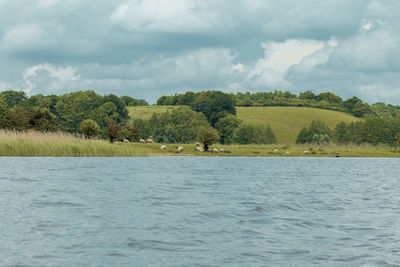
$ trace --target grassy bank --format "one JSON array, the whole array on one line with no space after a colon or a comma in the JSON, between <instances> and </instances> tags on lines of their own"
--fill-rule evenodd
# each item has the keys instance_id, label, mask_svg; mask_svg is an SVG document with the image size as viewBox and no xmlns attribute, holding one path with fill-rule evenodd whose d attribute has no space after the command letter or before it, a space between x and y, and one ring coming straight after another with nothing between
<instances>
[{"instance_id":1,"label":"grassy bank","mask_svg":"<svg viewBox=\"0 0 400 267\"><path fill-rule=\"evenodd\" d=\"M161 144L117 143L119 144L111 144L104 140L89 140L80 138L69 134L61 133L49 133L27 132L23 133L0 131L0 156L25 156L88 157L94 156L99 157L107 156L111 157L118 156L122 157L141 156L265 156L288 157L304 156L311 157L400 157L400 150L398 153L395 149L385 146L376 147L367 145L363 146L339 146L335 145L322 147L306 145L302 146L292 145L293 146L279 145L231 145L227 146L217 145L210 148L224 149L223 153L201 152L195 151L195 146L191 144L178 145L176 144L166 144L167 150L160 150ZM178 146L184 146L183 153L176 153ZM305 155L304 151L309 151Z\"/></svg>"}]
</instances>

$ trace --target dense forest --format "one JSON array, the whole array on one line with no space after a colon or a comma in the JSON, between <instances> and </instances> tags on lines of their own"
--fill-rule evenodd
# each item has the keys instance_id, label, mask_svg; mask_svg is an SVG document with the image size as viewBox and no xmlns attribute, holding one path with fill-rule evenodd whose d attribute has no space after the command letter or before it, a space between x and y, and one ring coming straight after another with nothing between
<instances>
[{"instance_id":1,"label":"dense forest","mask_svg":"<svg viewBox=\"0 0 400 267\"><path fill-rule=\"evenodd\" d=\"M92 91L81 91L59 95L36 95L28 97L24 92L14 91L5 91L0 93L0 129L20 131L32 130L41 131L62 131L82 135L88 138L109 138L110 142L123 140L136 142L142 139L150 139L156 142L165 143L192 143L207 137L222 144L275 144L277 140L273 129L269 126L254 126L241 121L236 117L236 106L286 106L309 107L342 111L364 119L358 122L347 123L341 122L333 130L326 126L323 122L315 121L300 131L297 140L298 144L312 143L319 144L368 144L377 145L382 144L394 146L400 145L400 107L381 103L370 105L355 96L344 101L338 96L329 92L316 95L310 91L303 92L298 96L288 92L277 91L273 92L228 94L219 91L191 92L169 96L163 96L158 99L157 105L178 105L182 107L160 114L154 113L150 119L143 119L129 120L127 106L135 106L148 105L146 101L137 99L127 96L106 95L102 96Z\"/></svg>"}]
</instances>

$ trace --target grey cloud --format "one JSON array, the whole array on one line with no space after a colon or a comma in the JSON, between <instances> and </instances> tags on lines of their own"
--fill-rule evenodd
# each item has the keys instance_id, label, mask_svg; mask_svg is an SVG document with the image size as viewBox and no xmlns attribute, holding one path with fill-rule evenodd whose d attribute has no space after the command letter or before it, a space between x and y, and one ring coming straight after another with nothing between
<instances>
[{"instance_id":1,"label":"grey cloud","mask_svg":"<svg viewBox=\"0 0 400 267\"><path fill-rule=\"evenodd\" d=\"M328 1L306 0L243 0L239 1L149 0L99 0L94 2L85 0L0 0L0 88L26 89L27 84L23 73L33 67L48 64L54 68L43 68L30 80L34 93L47 92L58 93L78 89L94 89L102 93L114 92L154 100L157 96L187 90L220 89L231 91L288 89L294 92L312 88L316 91L331 90L345 97L359 95L370 101L382 100L400 103L398 78L400 70L399 50L400 34L400 2L395 0L336 0ZM303 43L320 43L326 45L310 54L306 53L297 61L283 62L284 70L276 71L280 64L269 61L271 46L261 46L266 43L284 44L293 39L294 50L299 49ZM53 73L68 68L75 70L80 79L61 80ZM333 40L337 42L337 46L326 46Z\"/></svg>"}]
</instances>

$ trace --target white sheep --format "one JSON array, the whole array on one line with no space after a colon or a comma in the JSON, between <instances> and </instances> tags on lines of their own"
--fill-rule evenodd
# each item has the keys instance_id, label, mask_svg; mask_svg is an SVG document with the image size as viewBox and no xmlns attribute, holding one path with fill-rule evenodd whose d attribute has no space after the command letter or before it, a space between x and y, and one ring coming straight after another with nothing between
<instances>
[{"instance_id":1,"label":"white sheep","mask_svg":"<svg viewBox=\"0 0 400 267\"><path fill-rule=\"evenodd\" d=\"M304 155L308 155L309 153L309 151L304 151L304 153L303 151Z\"/></svg>"},{"instance_id":2,"label":"white sheep","mask_svg":"<svg viewBox=\"0 0 400 267\"><path fill-rule=\"evenodd\" d=\"M280 151L277 149L275 149L274 152L276 154Z\"/></svg>"},{"instance_id":3,"label":"white sheep","mask_svg":"<svg viewBox=\"0 0 400 267\"><path fill-rule=\"evenodd\" d=\"M178 146L177 152L179 152L179 153L183 151L184 149L181 145L179 148Z\"/></svg>"},{"instance_id":4,"label":"white sheep","mask_svg":"<svg viewBox=\"0 0 400 267\"><path fill-rule=\"evenodd\" d=\"M223 147L222 149L221 147L220 152L223 153L224 151Z\"/></svg>"},{"instance_id":5,"label":"white sheep","mask_svg":"<svg viewBox=\"0 0 400 267\"><path fill-rule=\"evenodd\" d=\"M140 139L140 143L143 144L147 143L146 142L144 139Z\"/></svg>"},{"instance_id":6,"label":"white sheep","mask_svg":"<svg viewBox=\"0 0 400 267\"><path fill-rule=\"evenodd\" d=\"M128 143L131 142L127 139L124 139L123 141L124 143Z\"/></svg>"},{"instance_id":7,"label":"white sheep","mask_svg":"<svg viewBox=\"0 0 400 267\"><path fill-rule=\"evenodd\" d=\"M199 146L195 148L195 150L200 152L204 152L204 148Z\"/></svg>"},{"instance_id":8,"label":"white sheep","mask_svg":"<svg viewBox=\"0 0 400 267\"><path fill-rule=\"evenodd\" d=\"M216 153L220 152L219 151L217 148L213 148L213 152Z\"/></svg>"},{"instance_id":9,"label":"white sheep","mask_svg":"<svg viewBox=\"0 0 400 267\"><path fill-rule=\"evenodd\" d=\"M201 144L198 142L196 142L195 145L197 147L199 147Z\"/></svg>"},{"instance_id":10,"label":"white sheep","mask_svg":"<svg viewBox=\"0 0 400 267\"><path fill-rule=\"evenodd\" d=\"M289 155L291 153L288 151L286 151L286 155Z\"/></svg>"},{"instance_id":11,"label":"white sheep","mask_svg":"<svg viewBox=\"0 0 400 267\"><path fill-rule=\"evenodd\" d=\"M163 145L159 148L162 150L166 150L166 146L164 145Z\"/></svg>"},{"instance_id":12,"label":"white sheep","mask_svg":"<svg viewBox=\"0 0 400 267\"><path fill-rule=\"evenodd\" d=\"M147 143L154 143L153 139L149 139L151 138L147 139Z\"/></svg>"}]
</instances>

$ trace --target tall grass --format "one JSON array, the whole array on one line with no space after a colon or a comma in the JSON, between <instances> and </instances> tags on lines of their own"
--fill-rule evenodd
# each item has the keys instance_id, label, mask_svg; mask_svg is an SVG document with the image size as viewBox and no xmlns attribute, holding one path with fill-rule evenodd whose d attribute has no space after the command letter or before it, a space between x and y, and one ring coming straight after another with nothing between
<instances>
[{"instance_id":1,"label":"tall grass","mask_svg":"<svg viewBox=\"0 0 400 267\"><path fill-rule=\"evenodd\" d=\"M171 155L182 156L186 155L195 156L256 156L291 157L295 156L318 157L400 157L400 150L388 146L356 145L328 145L324 146L312 145L215 145L210 148L224 149L224 152L200 152L195 150L195 145L191 144L164 144L168 147L165 151L160 149L161 144L150 144L126 143L112 144L104 140L90 140L77 136L71 134L58 132L52 133L3 131L0 130L0 156L45 156L68 157L111 157L118 156L122 157L141 156L162 156ZM184 153L177 153L178 146L184 146ZM309 151L305 155L304 151Z\"/></svg>"},{"instance_id":2,"label":"tall grass","mask_svg":"<svg viewBox=\"0 0 400 267\"><path fill-rule=\"evenodd\" d=\"M94 156L148 156L151 154L146 149L133 146L110 144L109 142L102 140L88 140L70 134L58 132L52 133L44 133L31 131L27 132L0 131L0 156L71 156L75 157Z\"/></svg>"}]
</instances>

